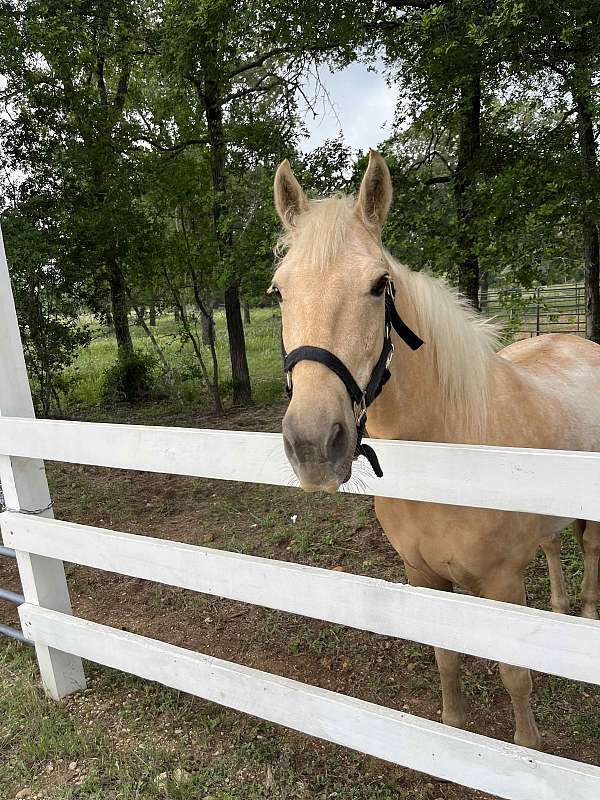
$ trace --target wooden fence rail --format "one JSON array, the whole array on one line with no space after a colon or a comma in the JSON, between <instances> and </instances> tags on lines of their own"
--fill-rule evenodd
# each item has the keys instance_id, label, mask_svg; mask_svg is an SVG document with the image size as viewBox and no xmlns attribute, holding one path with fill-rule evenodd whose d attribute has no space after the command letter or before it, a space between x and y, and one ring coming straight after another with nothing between
<instances>
[{"instance_id":1,"label":"wooden fence rail","mask_svg":"<svg viewBox=\"0 0 600 800\"><path fill-rule=\"evenodd\" d=\"M215 658L151 639L31 605L20 607L22 624L28 635L52 648L62 647L79 656L168 686L341 745L408 767L515 800L597 800L600 789L600 768L509 744L326 690Z\"/></svg>"},{"instance_id":2,"label":"wooden fence rail","mask_svg":"<svg viewBox=\"0 0 600 800\"><path fill-rule=\"evenodd\" d=\"M469 596L452 594L340 572L71 523L4 512L0 517L3 540L9 545L35 554L305 616L390 636L398 637L526 667L600 685L600 622Z\"/></svg>"},{"instance_id":3,"label":"wooden fence rail","mask_svg":"<svg viewBox=\"0 0 600 800\"><path fill-rule=\"evenodd\" d=\"M384 470L383 478L376 478L364 462L366 472L361 473L361 486L347 490L367 494L457 505L546 514L559 517L600 520L600 453L378 440L371 440ZM285 486L290 486L293 476L284 453L281 434L27 419L0 417L0 451L25 459L43 459L116 468L186 475ZM14 508L7 497L7 508Z\"/></svg>"}]
</instances>

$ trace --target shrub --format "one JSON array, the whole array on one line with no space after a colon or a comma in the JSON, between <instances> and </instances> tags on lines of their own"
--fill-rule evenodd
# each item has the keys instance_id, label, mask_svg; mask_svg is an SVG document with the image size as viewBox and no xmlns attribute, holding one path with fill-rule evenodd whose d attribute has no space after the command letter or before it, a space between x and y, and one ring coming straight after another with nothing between
<instances>
[{"instance_id":1,"label":"shrub","mask_svg":"<svg viewBox=\"0 0 600 800\"><path fill-rule=\"evenodd\" d=\"M153 391L156 360L150 353L143 351L135 351L131 353L120 351L116 361L104 372L102 388L102 397L104 402L111 403L126 401L131 403L151 398Z\"/></svg>"}]
</instances>

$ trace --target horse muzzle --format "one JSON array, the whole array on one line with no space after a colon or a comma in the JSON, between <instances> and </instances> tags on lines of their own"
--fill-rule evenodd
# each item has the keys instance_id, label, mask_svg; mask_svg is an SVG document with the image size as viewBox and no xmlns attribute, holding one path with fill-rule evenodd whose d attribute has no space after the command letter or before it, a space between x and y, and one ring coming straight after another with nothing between
<instances>
[{"instance_id":1,"label":"horse muzzle","mask_svg":"<svg viewBox=\"0 0 600 800\"><path fill-rule=\"evenodd\" d=\"M322 419L308 425L294 415L290 408L283 421L283 436L285 453L300 483L301 488L308 492L322 491L330 493L336 492L342 484L350 478L355 442L354 431L350 432L345 421L340 420L328 424Z\"/></svg>"}]
</instances>

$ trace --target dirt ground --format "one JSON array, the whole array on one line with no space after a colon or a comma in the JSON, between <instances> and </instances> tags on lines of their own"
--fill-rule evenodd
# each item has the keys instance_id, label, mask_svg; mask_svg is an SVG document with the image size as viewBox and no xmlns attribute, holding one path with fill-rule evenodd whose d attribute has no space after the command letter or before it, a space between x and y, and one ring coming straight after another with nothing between
<instances>
[{"instance_id":1,"label":"dirt ground","mask_svg":"<svg viewBox=\"0 0 600 800\"><path fill-rule=\"evenodd\" d=\"M369 497L303 495L299 490L51 463L47 465L56 518L393 580L405 580L401 562L380 531ZM440 719L440 693L432 650L428 647L113 574L67 565L67 576L76 615L432 719ZM91 689L65 702L68 713L84 724L92 703L94 723L107 731L114 751L129 752L132 738L162 745L171 753L185 752L186 775L258 743L259 754L245 761L247 774L236 775L227 791L216 780L214 792L200 786L197 794L178 794L174 789L139 791L138 797L244 798L243 785L250 781L254 787L247 797L308 798L410 798L468 800L488 795L444 783L229 711L90 666ZM596 687L536 674L534 704L547 752L600 765L600 691ZM464 682L470 708L469 729L499 739L512 740L511 710L495 665L468 656L464 666ZM161 424L278 431L283 409L270 407L230 415L219 420L173 416L151 420ZM44 773L44 765L28 759L12 786L42 786L40 797L92 797L87 793L60 794L80 773L81 765L70 771L65 763ZM541 554L529 570L528 593L532 605L548 607L547 571ZM566 538L564 558L572 599L581 579L581 562L570 536ZM19 590L15 564L0 558L0 585ZM287 773L302 776L302 789L281 789ZM121 798L112 777L98 796ZM136 726L135 715L123 716L123 710L133 704L144 708ZM16 611L3 605L0 620L15 624ZM148 422L148 416L126 413L120 422ZM162 729L166 702L170 709L166 729ZM207 719L221 720L213 729Z\"/></svg>"}]
</instances>

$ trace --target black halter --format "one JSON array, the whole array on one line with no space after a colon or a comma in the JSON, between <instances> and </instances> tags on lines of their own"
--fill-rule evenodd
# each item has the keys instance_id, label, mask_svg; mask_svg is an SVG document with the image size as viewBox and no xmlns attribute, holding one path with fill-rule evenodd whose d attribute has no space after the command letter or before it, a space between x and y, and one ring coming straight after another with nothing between
<instances>
[{"instance_id":1,"label":"black halter","mask_svg":"<svg viewBox=\"0 0 600 800\"><path fill-rule=\"evenodd\" d=\"M341 360L328 350L313 346L302 346L295 349L285 356L284 365L287 381L287 392L290 397L293 389L292 376L292 368L301 361L306 360L321 363L335 373L344 384L353 403L357 434L356 446L354 459L361 455L366 457L378 477L382 477L383 473L375 452L370 446L362 443L367 419L367 409L378 396L390 377L389 367L394 353L394 346L391 340L392 327L401 339L415 352L424 342L406 325L397 312L394 301L395 293L393 282L389 278L385 291L385 315L384 340L382 350L365 389L361 389L351 373Z\"/></svg>"}]
</instances>

